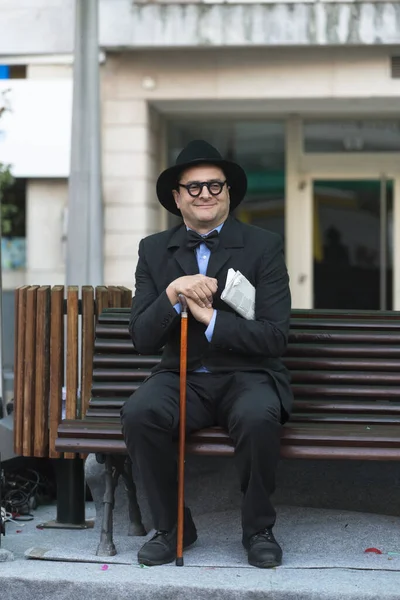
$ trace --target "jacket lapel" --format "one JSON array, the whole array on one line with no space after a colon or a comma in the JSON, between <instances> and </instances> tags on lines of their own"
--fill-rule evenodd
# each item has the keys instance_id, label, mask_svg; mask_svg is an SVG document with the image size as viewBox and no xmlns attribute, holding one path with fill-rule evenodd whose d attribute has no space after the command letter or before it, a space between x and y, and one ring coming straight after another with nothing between
<instances>
[{"instance_id":1,"label":"jacket lapel","mask_svg":"<svg viewBox=\"0 0 400 600\"><path fill-rule=\"evenodd\" d=\"M173 260L176 260L179 265L186 275L190 275L197 274L199 271L194 251L187 248L186 243L186 229L185 225L183 225L177 229L171 237L168 244L168 249L173 252Z\"/></svg>"},{"instance_id":2,"label":"jacket lapel","mask_svg":"<svg viewBox=\"0 0 400 600\"><path fill-rule=\"evenodd\" d=\"M243 235L241 225L238 221L231 216L230 215L221 230L218 247L216 251L211 253L207 270L207 276L212 277L216 277L218 273L232 256L233 250L235 248L244 248Z\"/></svg>"}]
</instances>

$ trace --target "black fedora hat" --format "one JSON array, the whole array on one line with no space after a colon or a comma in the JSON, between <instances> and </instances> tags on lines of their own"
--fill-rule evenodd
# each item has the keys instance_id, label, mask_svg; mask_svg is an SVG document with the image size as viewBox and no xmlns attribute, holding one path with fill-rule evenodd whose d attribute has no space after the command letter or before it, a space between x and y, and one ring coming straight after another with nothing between
<instances>
[{"instance_id":1,"label":"black fedora hat","mask_svg":"<svg viewBox=\"0 0 400 600\"><path fill-rule=\"evenodd\" d=\"M230 190L230 211L234 210L244 198L247 188L247 178L243 169L237 163L223 159L219 151L206 141L202 140L193 140L179 153L174 166L168 168L160 174L156 185L157 195L160 202L167 210L177 216L181 216L181 212L177 207L172 192L173 189L177 189L178 179L181 172L187 168L198 165L205 164L210 164L220 167L224 173Z\"/></svg>"}]
</instances>

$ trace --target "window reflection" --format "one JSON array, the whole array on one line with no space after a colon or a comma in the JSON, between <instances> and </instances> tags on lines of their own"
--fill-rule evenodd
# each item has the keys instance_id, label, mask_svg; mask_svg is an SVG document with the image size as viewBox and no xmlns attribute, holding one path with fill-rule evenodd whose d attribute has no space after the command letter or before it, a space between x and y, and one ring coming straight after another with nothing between
<instances>
[{"instance_id":1,"label":"window reflection","mask_svg":"<svg viewBox=\"0 0 400 600\"><path fill-rule=\"evenodd\" d=\"M306 153L375 152L400 152L400 121L396 120L305 120L303 124L303 146Z\"/></svg>"}]
</instances>

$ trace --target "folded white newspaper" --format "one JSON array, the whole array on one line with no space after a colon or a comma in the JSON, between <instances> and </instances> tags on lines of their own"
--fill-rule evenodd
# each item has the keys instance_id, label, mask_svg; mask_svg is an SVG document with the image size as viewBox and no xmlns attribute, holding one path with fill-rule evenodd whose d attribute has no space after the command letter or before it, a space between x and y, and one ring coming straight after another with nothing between
<instances>
[{"instance_id":1,"label":"folded white newspaper","mask_svg":"<svg viewBox=\"0 0 400 600\"><path fill-rule=\"evenodd\" d=\"M236 271L233 269L229 269L227 275L226 285L221 295L221 299L225 302L243 317L249 320L254 320L255 316L255 288L240 271Z\"/></svg>"}]
</instances>

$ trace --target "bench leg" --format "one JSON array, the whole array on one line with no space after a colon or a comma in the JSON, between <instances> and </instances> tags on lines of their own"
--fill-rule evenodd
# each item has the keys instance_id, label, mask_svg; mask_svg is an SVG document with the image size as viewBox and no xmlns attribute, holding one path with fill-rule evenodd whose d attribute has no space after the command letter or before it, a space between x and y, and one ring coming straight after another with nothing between
<instances>
[{"instance_id":1,"label":"bench leg","mask_svg":"<svg viewBox=\"0 0 400 600\"><path fill-rule=\"evenodd\" d=\"M68 459L62 458L53 460L56 474L57 490L57 510L56 519L36 525L40 529L85 529L94 525L91 521L85 521L85 498L86 490L84 468L84 461L77 456L73 459Z\"/></svg>"},{"instance_id":2,"label":"bench leg","mask_svg":"<svg viewBox=\"0 0 400 600\"><path fill-rule=\"evenodd\" d=\"M98 556L115 556L117 553L113 540L113 514L115 491L118 482L119 474L118 469L113 468L113 460L111 455L107 455L105 459L105 490L103 502L103 518L100 541L96 554Z\"/></svg>"},{"instance_id":3,"label":"bench leg","mask_svg":"<svg viewBox=\"0 0 400 600\"><path fill-rule=\"evenodd\" d=\"M128 498L129 506L129 519L130 521L128 533L129 536L145 536L147 533L142 522L142 518L140 508L137 499L136 487L133 479L132 468L132 463L128 457L124 462L124 469L122 474Z\"/></svg>"}]
</instances>

